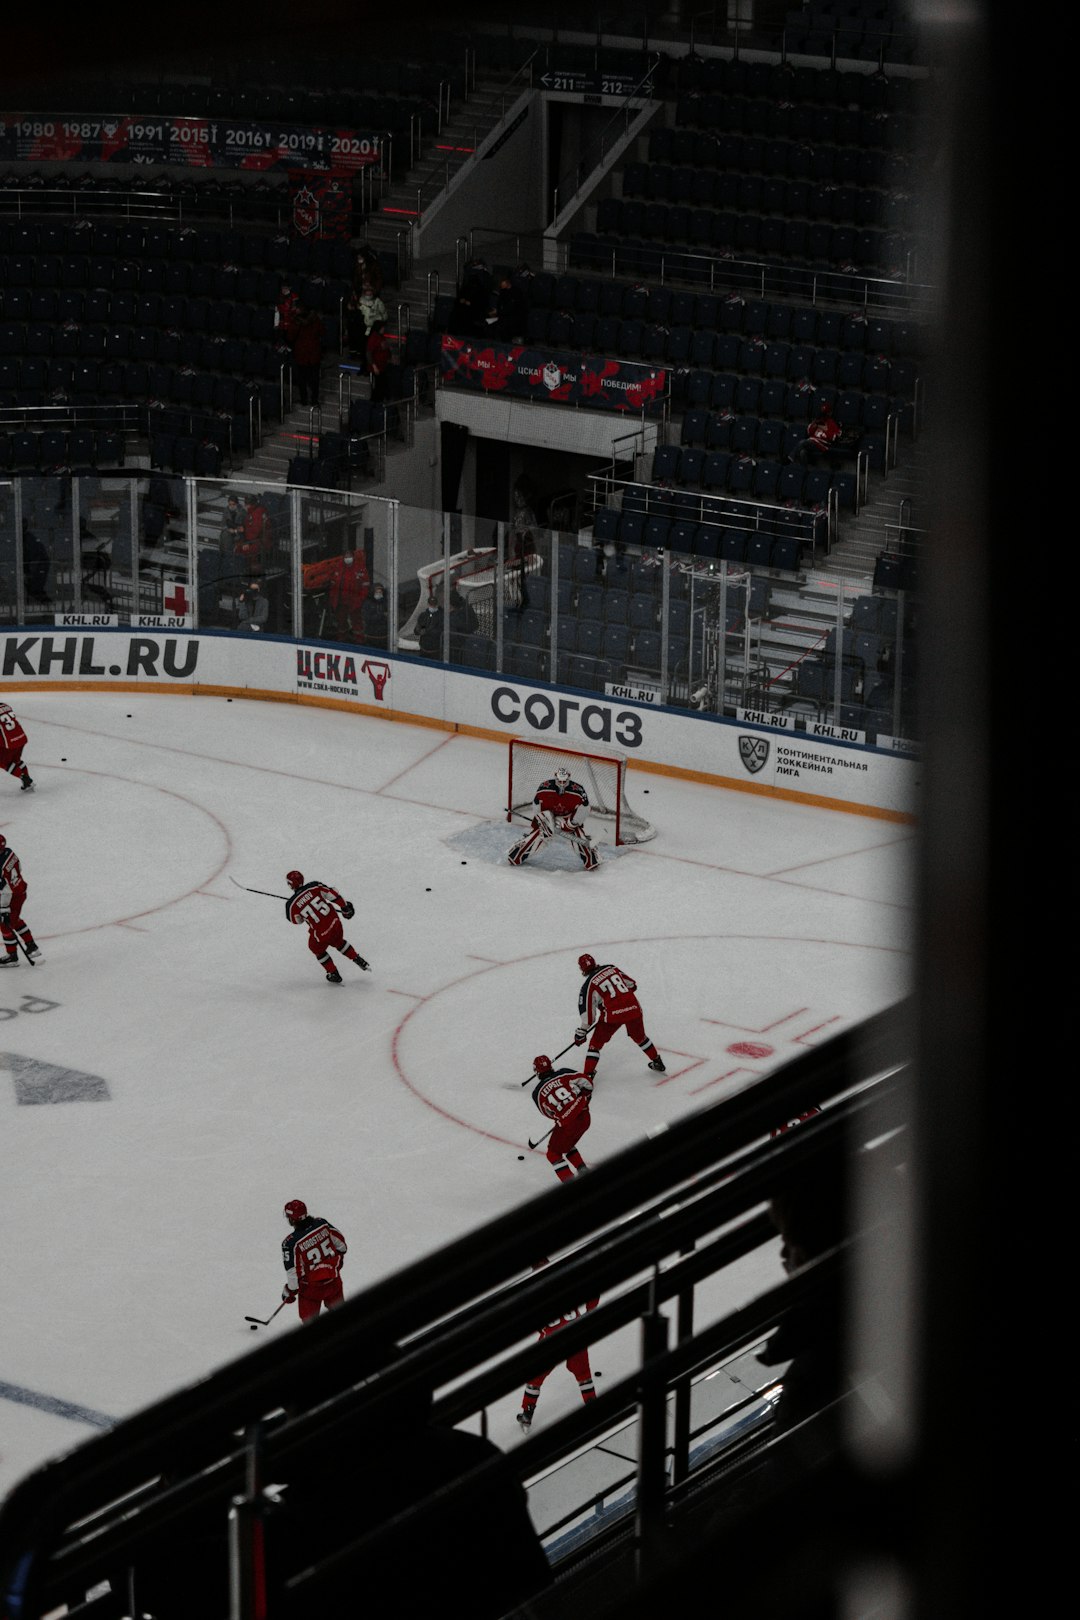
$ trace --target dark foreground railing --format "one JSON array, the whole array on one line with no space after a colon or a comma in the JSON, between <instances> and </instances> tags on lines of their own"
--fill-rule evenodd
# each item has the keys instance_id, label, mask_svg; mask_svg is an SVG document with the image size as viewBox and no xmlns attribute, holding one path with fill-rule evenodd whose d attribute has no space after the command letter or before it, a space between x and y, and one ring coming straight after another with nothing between
<instances>
[{"instance_id":1,"label":"dark foreground railing","mask_svg":"<svg viewBox=\"0 0 1080 1620\"><path fill-rule=\"evenodd\" d=\"M644 1591L667 1570L701 1501L729 1505L753 1485L754 1498L831 1461L805 1445L806 1425L764 1424L751 1447L713 1452L707 1469L693 1465L689 1400L694 1383L741 1351L815 1320L835 1322L848 1245L843 1241L733 1312L709 1313L700 1290L733 1262L776 1237L764 1204L812 1182L827 1205L856 1157L903 1141L910 1009L900 1005L800 1056L744 1092L688 1118L365 1291L302 1331L290 1333L118 1425L20 1482L0 1511L0 1612L6 1620L38 1620L57 1606L99 1620L146 1613L156 1620L358 1615L384 1579L392 1581L399 1606L370 1612L425 1613L434 1601L471 1617L506 1615L532 1594L541 1614L551 1573L525 1512L522 1484L637 1416L636 1459L629 1505L590 1542L581 1580L606 1561L610 1579L592 1605ZM454 1429L524 1383L536 1370L535 1325L559 1317L568 1300L600 1296L604 1303L558 1336L557 1360L639 1322L641 1357L631 1374L504 1456L481 1435ZM560 1603L577 1575L569 1562L558 1568ZM817 1105L823 1110L791 1131L779 1129ZM531 1273L535 1261L569 1250L568 1257Z\"/></svg>"}]
</instances>

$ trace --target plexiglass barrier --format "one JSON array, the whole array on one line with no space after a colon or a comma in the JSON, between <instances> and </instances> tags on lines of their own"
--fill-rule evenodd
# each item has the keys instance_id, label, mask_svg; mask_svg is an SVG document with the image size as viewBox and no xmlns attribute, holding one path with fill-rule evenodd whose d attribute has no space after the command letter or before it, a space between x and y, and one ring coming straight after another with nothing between
<instances>
[{"instance_id":1,"label":"plexiglass barrier","mask_svg":"<svg viewBox=\"0 0 1080 1620\"><path fill-rule=\"evenodd\" d=\"M401 653L520 680L549 682L606 696L743 720L779 715L802 727L827 726L853 741L915 742L916 598L902 592L877 592L830 577L656 547L636 546L541 527L526 507L505 523L408 506L370 494L146 473L118 477L51 475L0 483L0 622L7 624L154 626L274 634Z\"/></svg>"}]
</instances>

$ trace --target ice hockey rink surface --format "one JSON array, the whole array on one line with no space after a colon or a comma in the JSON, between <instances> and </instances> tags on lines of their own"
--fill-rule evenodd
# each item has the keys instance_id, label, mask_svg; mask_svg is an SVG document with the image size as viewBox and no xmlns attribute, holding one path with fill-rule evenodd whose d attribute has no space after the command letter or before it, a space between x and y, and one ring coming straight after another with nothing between
<instances>
[{"instance_id":1,"label":"ice hockey rink surface","mask_svg":"<svg viewBox=\"0 0 1080 1620\"><path fill-rule=\"evenodd\" d=\"M655 1076L633 1043L618 1035L602 1054L584 1158L593 1164L666 1123L752 1082L759 1074L907 993L911 963L913 830L906 826L631 771L629 799L659 830L652 843L614 851L589 875L560 847L519 870L506 864L506 745L422 727L285 704L179 696L6 693L28 732L33 795L0 777L0 829L19 856L30 888L25 911L44 956L0 975L0 1193L8 1256L0 1321L0 1496L39 1462L254 1347L244 1315L268 1316L280 1299L284 1201L300 1197L347 1236L346 1294L558 1184L542 1155L526 1148L546 1127L522 1085L536 1053L555 1054L573 1038L581 951L630 971L668 1073ZM291 868L333 884L357 909L344 931L374 971L341 960L342 986L329 986L279 900L241 891L237 883L284 896ZM781 1276L772 1251L723 1274L731 1308ZM579 1401L566 1373L544 1385L537 1428ZM519 1443L511 1396L490 1411L490 1435L503 1446ZM626 1346L594 1346L594 1365L614 1380ZM294 1311L283 1311L265 1333L299 1331Z\"/></svg>"}]
</instances>

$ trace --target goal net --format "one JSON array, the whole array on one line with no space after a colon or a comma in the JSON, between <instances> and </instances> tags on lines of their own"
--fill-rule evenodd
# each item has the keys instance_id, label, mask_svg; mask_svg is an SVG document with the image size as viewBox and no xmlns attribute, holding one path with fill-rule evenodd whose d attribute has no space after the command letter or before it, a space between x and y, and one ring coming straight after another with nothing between
<instances>
[{"instance_id":1,"label":"goal net","mask_svg":"<svg viewBox=\"0 0 1080 1620\"><path fill-rule=\"evenodd\" d=\"M509 777L507 821L516 813L531 816L534 796L540 783L553 776L557 768L564 767L584 787L589 799L589 816L595 816L614 826L616 844L640 843L655 837L656 829L630 806L626 792L626 757L618 751L591 746L587 749L563 745L546 745L530 739L512 737L509 743Z\"/></svg>"},{"instance_id":2,"label":"goal net","mask_svg":"<svg viewBox=\"0 0 1080 1620\"><path fill-rule=\"evenodd\" d=\"M479 634L495 637L495 587L497 568L496 548L476 548L451 555L447 563L441 558L419 568L417 574L420 586L419 598L412 612L398 633L398 647L404 650L418 650L419 618L432 607L446 586L459 591L476 611ZM503 587L505 604L512 608L521 604L524 576L540 573L544 564L538 554L519 555L511 541L504 560Z\"/></svg>"}]
</instances>

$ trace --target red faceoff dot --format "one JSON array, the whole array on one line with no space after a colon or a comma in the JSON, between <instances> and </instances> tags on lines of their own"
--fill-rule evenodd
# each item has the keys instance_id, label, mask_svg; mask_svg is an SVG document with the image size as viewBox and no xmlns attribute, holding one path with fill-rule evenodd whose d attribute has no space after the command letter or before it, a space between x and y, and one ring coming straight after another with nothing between
<instances>
[{"instance_id":1,"label":"red faceoff dot","mask_svg":"<svg viewBox=\"0 0 1080 1620\"><path fill-rule=\"evenodd\" d=\"M758 1059L763 1059L772 1055L774 1050L772 1046L762 1043L745 1041L732 1044L726 1048L728 1054Z\"/></svg>"}]
</instances>

